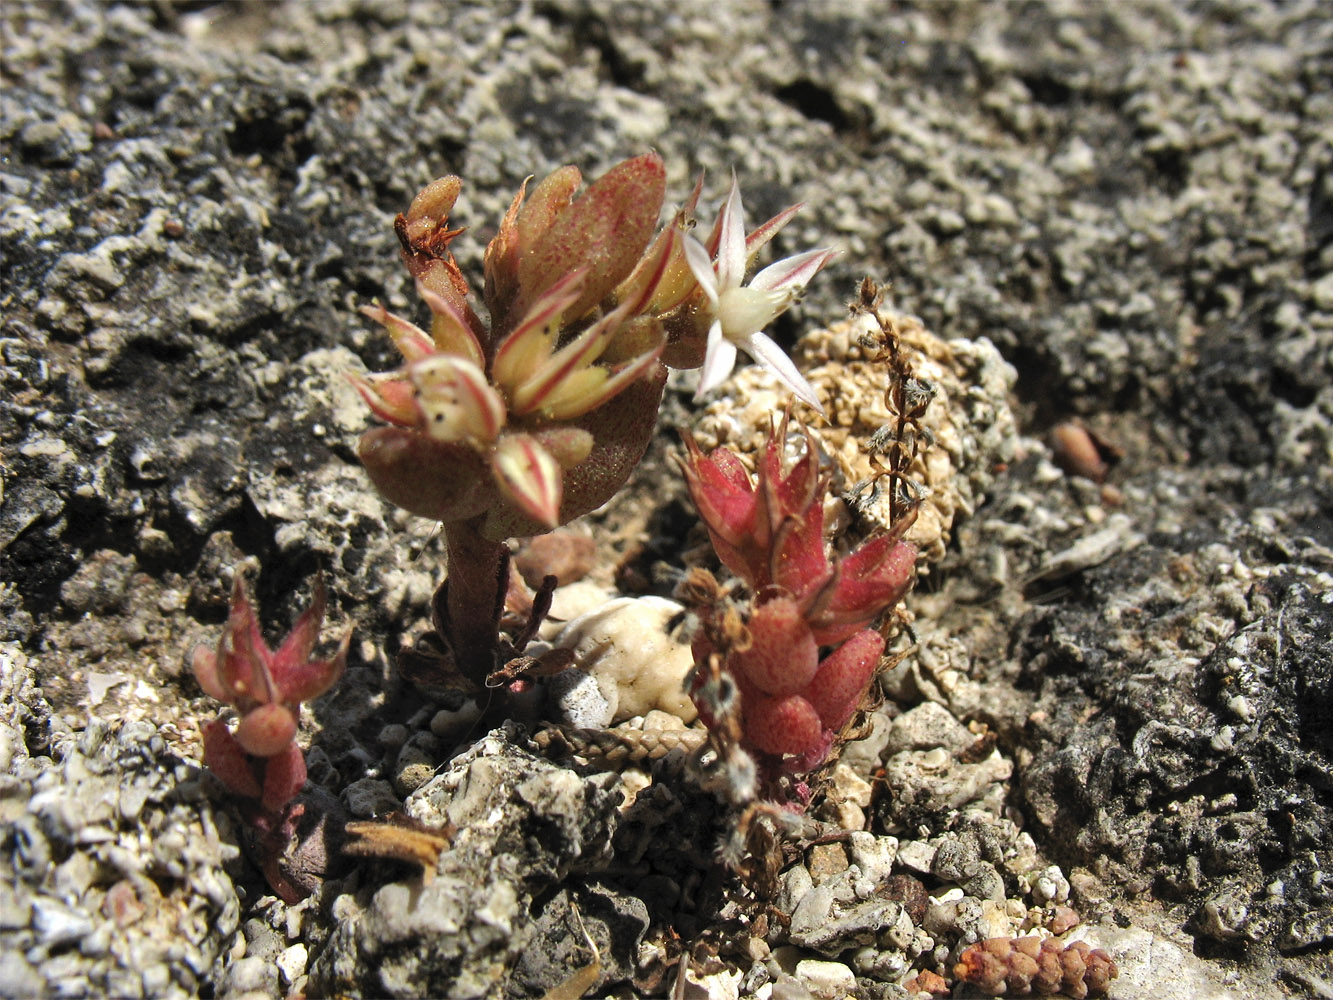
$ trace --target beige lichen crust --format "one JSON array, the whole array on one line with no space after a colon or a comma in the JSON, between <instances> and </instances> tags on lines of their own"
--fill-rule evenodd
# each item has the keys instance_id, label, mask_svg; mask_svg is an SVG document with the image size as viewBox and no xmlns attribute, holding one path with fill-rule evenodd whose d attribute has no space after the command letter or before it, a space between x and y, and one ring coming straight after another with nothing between
<instances>
[{"instance_id":1,"label":"beige lichen crust","mask_svg":"<svg viewBox=\"0 0 1333 1000\"><path fill-rule=\"evenodd\" d=\"M906 537L921 553L921 572L944 557L955 519L975 509L997 471L1013 457L1018 434L1007 397L1017 375L987 339L944 341L926 329L916 317L881 310L880 318L894 328L918 378L928 380L937 391L921 422L934 440L912 465L908 475L929 490ZM889 528L888 481L879 490L863 489L854 514L838 496L875 477L870 438L892 422L884 397L889 370L874 347L863 346L863 337L877 331L873 317L859 316L807 334L792 354L823 404L827 420L799 402L792 413L809 424L834 473L832 503L841 508L831 519L841 544L854 544L872 531ZM704 450L727 444L752 468L771 421L786 406L788 395L774 388L759 368L746 368L724 386L724 396L707 407L692 432ZM788 445L800 445L794 431Z\"/></svg>"}]
</instances>

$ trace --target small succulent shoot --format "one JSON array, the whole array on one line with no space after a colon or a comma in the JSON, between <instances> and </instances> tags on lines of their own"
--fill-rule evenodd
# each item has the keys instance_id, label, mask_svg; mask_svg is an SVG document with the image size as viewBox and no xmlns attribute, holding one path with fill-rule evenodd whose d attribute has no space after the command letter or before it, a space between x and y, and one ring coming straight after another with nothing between
<instances>
[{"instance_id":1,"label":"small succulent shoot","mask_svg":"<svg viewBox=\"0 0 1333 1000\"><path fill-rule=\"evenodd\" d=\"M697 670L693 690L702 719L712 728L736 724L720 718L716 699L709 693L719 664L733 680L739 694L739 745L758 759L762 784L771 795L780 796L778 778L806 773L826 759L838 736L864 699L884 651L884 639L870 625L904 596L912 582L917 551L900 537L912 521L907 518L890 533L869 539L844 557L830 558L824 536L824 506L829 479L821 473L808 430L805 450L789 470L782 467L781 444L787 437L786 418L777 432L771 431L753 480L734 453L719 448L706 457L687 434L684 467L688 487L721 562L747 585L751 596L742 611L743 629L720 623L728 614L717 604L700 608L703 626L692 641Z\"/></svg>"},{"instance_id":2,"label":"small succulent shoot","mask_svg":"<svg viewBox=\"0 0 1333 1000\"><path fill-rule=\"evenodd\" d=\"M236 572L228 620L216 650L198 646L191 656L194 675L206 694L234 708L241 718L234 732L223 717L203 726L204 764L241 802L241 813L254 830L258 860L270 887L292 905L308 894L284 875L281 860L297 833L297 824L306 809L295 799L306 785L307 771L303 753L295 741L301 704L329 691L345 671L351 633L348 629L331 659L311 658L321 630L327 601L322 578L316 580L311 606L301 615L285 640L275 651L265 643L241 573Z\"/></svg>"},{"instance_id":3,"label":"small succulent shoot","mask_svg":"<svg viewBox=\"0 0 1333 1000\"><path fill-rule=\"evenodd\" d=\"M322 578L316 581L312 603L277 650L270 649L264 641L241 574L237 572L228 620L216 650L198 646L192 656L193 673L206 694L234 708L241 718L234 732L221 718L204 727L205 764L236 795L258 801L265 812L276 814L303 788L306 772L303 755L295 742L301 703L322 695L339 679L345 668L351 632L346 633L332 659L312 660L327 603Z\"/></svg>"},{"instance_id":4,"label":"small succulent shoot","mask_svg":"<svg viewBox=\"0 0 1333 1000\"><path fill-rule=\"evenodd\" d=\"M643 455L654 428L667 373L664 364L694 368L710 358L711 386L730 370L738 344L770 367L807 402L819 406L805 381L761 328L788 305L832 254L816 250L765 269L745 288L740 283L752 258L799 208L793 206L745 238L736 184L706 246L688 236L703 179L683 209L658 231L665 190L665 165L655 153L618 163L580 195L581 174L574 166L561 167L532 188L521 186L484 253L483 322L448 245L461 231L447 219L462 187L458 177L444 177L425 188L396 223L405 262L432 317L428 331L376 305L363 311L386 329L404 359L397 372L350 378L384 426L366 432L358 448L363 464L382 496L412 513L444 523L450 575L437 606L435 636L443 647L438 682L480 686L500 668L505 645L497 632L509 573L505 539L548 531L605 503L621 488Z\"/></svg>"}]
</instances>

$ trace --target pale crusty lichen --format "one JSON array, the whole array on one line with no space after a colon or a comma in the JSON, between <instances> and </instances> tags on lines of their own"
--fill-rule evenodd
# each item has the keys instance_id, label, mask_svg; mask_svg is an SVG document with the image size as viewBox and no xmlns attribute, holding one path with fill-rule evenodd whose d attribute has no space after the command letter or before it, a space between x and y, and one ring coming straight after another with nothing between
<instances>
[{"instance_id":1,"label":"pale crusty lichen","mask_svg":"<svg viewBox=\"0 0 1333 1000\"><path fill-rule=\"evenodd\" d=\"M934 441L912 464L909 475L930 490L906 536L921 551L920 570L944 558L956 517L972 513L998 470L1012 459L1018 437L1008 397L1016 375L988 339L944 341L926 329L918 318L881 309L880 318L893 325L917 377L929 380L937 391L921 422ZM792 414L809 425L833 473L833 525L837 544L852 544L869 533L890 527L887 489L862 491L854 516L840 495L875 476L868 441L893 418L884 400L888 369L875 349L862 346L862 337L876 325L871 317L861 315L806 334L792 353L825 407L826 419L798 401ZM691 430L703 449L727 445L750 466L766 438L770 420L778 419L790 396L759 367L741 369L727 385L724 395L706 407ZM787 444L793 456L799 448L800 435L794 428Z\"/></svg>"}]
</instances>

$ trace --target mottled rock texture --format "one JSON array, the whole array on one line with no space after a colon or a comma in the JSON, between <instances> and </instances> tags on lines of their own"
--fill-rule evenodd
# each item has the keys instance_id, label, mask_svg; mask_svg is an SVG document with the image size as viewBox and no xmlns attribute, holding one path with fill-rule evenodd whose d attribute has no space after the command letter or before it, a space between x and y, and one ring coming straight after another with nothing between
<instances>
[{"instance_id":1,"label":"mottled rock texture","mask_svg":"<svg viewBox=\"0 0 1333 1000\"><path fill-rule=\"evenodd\" d=\"M862 775L893 760L921 792L909 803L878 795L863 812L879 837L910 820L911 858L978 828L1003 840L966 879L911 867L931 892L960 889L939 941L875 942L850 932L859 987L882 994L912 969L949 970L963 937L1010 918L996 891L1019 909L1035 901L1020 873L1061 865L1081 914L1157 931L1204 958L1191 983L1227 972L1299 995L1327 993L1333 924L1333 708L1333 58L1333 25L1322 3L963 4L293 3L5 3L0 11L0 638L7 646L2 833L5 899L0 968L21 993L302 989L308 967L369 992L410 992L411 982L372 980L334 930L341 914L382 935L357 946L380 957L425 932L398 919L401 870L363 865L354 883L260 932L256 873L232 859L250 931L235 931L230 823L216 823L217 853L137 883L134 852L115 871L76 860L97 852L33 822L29 799L77 765L94 784L149 790L137 823L149 834L182 812L213 823L183 759L198 759L197 724L214 713L182 666L195 642L215 642L235 566L249 559L265 625L280 635L307 597L303 583L322 565L331 588L330 628L356 625L349 675L304 718L312 782L332 796L369 777L381 798L421 788L458 739L417 740L443 705L401 690L389 663L422 624L444 560L430 525L405 520L371 493L352 450L366 419L342 371L390 367L390 345L354 309L376 298L406 315L416 308L389 222L425 182L451 171L464 177L455 248L465 275L479 275L482 247L522 178L573 162L590 175L651 146L665 157L675 203L706 167L708 212L735 168L753 218L807 202L771 249L775 256L835 242L844 252L770 332L783 342L838 321L864 273L889 286L890 303L943 339L988 340L1016 371L1017 450L960 518L927 586L909 600L918 650L885 680L890 699L854 760ZM690 975L799 989L799 960L783 965L723 914L709 814L660 773L624 815L602 865L617 885L553 866L496 904L494 922L437 959L441 984L471 961L476 991L538 996L585 962L573 910L603 947L606 975L660 990L672 954L630 970L635 943L723 926L733 947ZM664 592L692 525L664 427L619 506L593 519L601 566L631 590ZM130 911L153 885L146 922L180 903L199 919L134 980L100 948L116 909L149 948ZM1063 475L1044 439L1053 425L1076 418L1122 453L1103 486ZM883 746L889 718L926 699L973 727L975 747ZM929 771L958 767L988 769L975 802L927 792ZM1143 960L1117 980L1116 997L1165 995ZM669 387L665 423L689 421L688 376ZM519 959L501 928L563 944ZM543 855L519 837L508 849L516 872ZM468 894L440 876L440 920ZM129 836L123 797L110 835ZM1142 959L1142 934L1116 938ZM403 949L389 970L416 969Z\"/></svg>"}]
</instances>

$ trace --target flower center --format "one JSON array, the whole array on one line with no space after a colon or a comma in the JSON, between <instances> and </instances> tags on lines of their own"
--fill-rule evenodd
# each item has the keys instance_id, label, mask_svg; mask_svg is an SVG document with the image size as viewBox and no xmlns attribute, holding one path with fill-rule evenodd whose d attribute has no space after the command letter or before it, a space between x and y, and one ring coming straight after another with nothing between
<instances>
[{"instance_id":1,"label":"flower center","mask_svg":"<svg viewBox=\"0 0 1333 1000\"><path fill-rule=\"evenodd\" d=\"M794 295L790 290L761 290L743 286L721 290L715 313L722 326L724 336L733 341L742 342L760 331L779 314L783 311Z\"/></svg>"}]
</instances>

